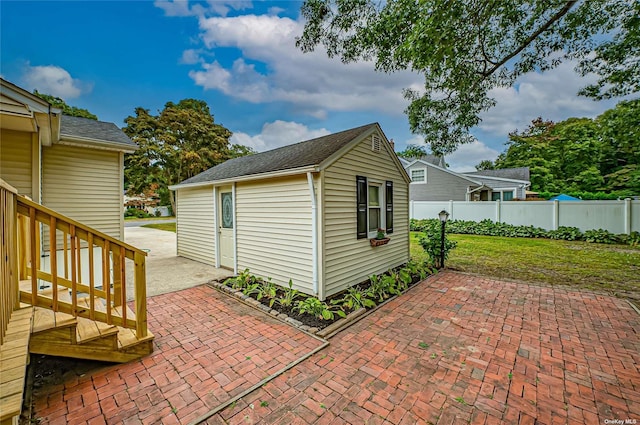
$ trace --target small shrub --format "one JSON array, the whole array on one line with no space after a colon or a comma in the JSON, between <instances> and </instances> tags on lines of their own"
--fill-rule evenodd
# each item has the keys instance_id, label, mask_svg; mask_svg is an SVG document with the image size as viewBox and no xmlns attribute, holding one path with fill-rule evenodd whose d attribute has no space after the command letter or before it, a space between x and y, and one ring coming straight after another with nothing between
<instances>
[{"instance_id":1,"label":"small shrub","mask_svg":"<svg viewBox=\"0 0 640 425\"><path fill-rule=\"evenodd\" d=\"M336 314L342 317L346 317L346 314L341 310L337 310L333 311L327 304L314 297L309 297L301 301L298 301L297 305L293 309L294 311L298 311L299 314L309 314L321 320L333 320Z\"/></svg>"},{"instance_id":2,"label":"small shrub","mask_svg":"<svg viewBox=\"0 0 640 425\"><path fill-rule=\"evenodd\" d=\"M265 298L269 300L269 306L272 307L276 299L277 291L277 286L272 282L270 277L268 280L259 284L256 292L256 299L259 300Z\"/></svg>"},{"instance_id":3,"label":"small shrub","mask_svg":"<svg viewBox=\"0 0 640 425\"><path fill-rule=\"evenodd\" d=\"M154 214L156 218L157 217L161 217L162 214L160 210L158 209L157 209Z\"/></svg>"},{"instance_id":4,"label":"small shrub","mask_svg":"<svg viewBox=\"0 0 640 425\"><path fill-rule=\"evenodd\" d=\"M284 292L283 296L275 299L276 303L285 308L292 307L295 300L300 297L299 291L292 288L293 283L291 278L288 283L288 288L284 288Z\"/></svg>"},{"instance_id":5,"label":"small shrub","mask_svg":"<svg viewBox=\"0 0 640 425\"><path fill-rule=\"evenodd\" d=\"M619 242L618 236L606 230L600 229L595 230L588 230L584 232L584 237L585 241L593 243L614 244Z\"/></svg>"},{"instance_id":6,"label":"small shrub","mask_svg":"<svg viewBox=\"0 0 640 425\"><path fill-rule=\"evenodd\" d=\"M418 241L428 255L433 265L437 268L441 268L443 265L441 264L442 244L442 238L441 231L431 226L430 228L426 229L423 236ZM445 234L444 245L444 259L448 258L449 252L457 246L457 242L451 241Z\"/></svg>"},{"instance_id":7,"label":"small shrub","mask_svg":"<svg viewBox=\"0 0 640 425\"><path fill-rule=\"evenodd\" d=\"M623 243L629 245L633 247L638 246L640 246L640 232L636 231L634 231L627 235L625 234L619 235L619 239L620 243Z\"/></svg>"},{"instance_id":8,"label":"small shrub","mask_svg":"<svg viewBox=\"0 0 640 425\"><path fill-rule=\"evenodd\" d=\"M372 300L367 297L367 293L366 291L356 287L350 287L347 291L341 298L335 299L330 302L335 305L339 305L348 310L356 310L360 308L370 308L375 307L376 303Z\"/></svg>"},{"instance_id":9,"label":"small shrub","mask_svg":"<svg viewBox=\"0 0 640 425\"><path fill-rule=\"evenodd\" d=\"M576 227L561 226L556 230L554 230L547 232L548 237L552 239L573 241L576 240L582 240L583 236L582 232Z\"/></svg>"}]
</instances>

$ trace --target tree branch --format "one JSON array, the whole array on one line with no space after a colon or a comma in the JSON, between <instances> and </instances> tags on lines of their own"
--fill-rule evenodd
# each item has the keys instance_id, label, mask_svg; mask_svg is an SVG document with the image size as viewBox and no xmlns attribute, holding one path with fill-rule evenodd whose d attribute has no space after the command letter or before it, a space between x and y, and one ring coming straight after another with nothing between
<instances>
[{"instance_id":1,"label":"tree branch","mask_svg":"<svg viewBox=\"0 0 640 425\"><path fill-rule=\"evenodd\" d=\"M491 68L487 71L482 73L483 77L487 77L493 74L494 72L508 61L517 55L532 43L535 39L552 25L566 15L569 11L577 2L577 0L566 1L565 6L554 15L548 21L521 43L518 48L498 62Z\"/></svg>"}]
</instances>

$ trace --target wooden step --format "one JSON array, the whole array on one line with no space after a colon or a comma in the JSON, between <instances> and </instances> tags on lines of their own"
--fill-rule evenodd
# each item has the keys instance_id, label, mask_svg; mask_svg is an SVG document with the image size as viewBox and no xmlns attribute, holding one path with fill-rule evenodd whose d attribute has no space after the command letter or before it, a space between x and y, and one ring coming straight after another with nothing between
<instances>
[{"instance_id":1,"label":"wooden step","mask_svg":"<svg viewBox=\"0 0 640 425\"><path fill-rule=\"evenodd\" d=\"M21 412L24 384L29 356L28 351L30 332L33 310L31 306L22 307L12 312L3 343L0 347L0 423L16 423Z\"/></svg>"}]
</instances>

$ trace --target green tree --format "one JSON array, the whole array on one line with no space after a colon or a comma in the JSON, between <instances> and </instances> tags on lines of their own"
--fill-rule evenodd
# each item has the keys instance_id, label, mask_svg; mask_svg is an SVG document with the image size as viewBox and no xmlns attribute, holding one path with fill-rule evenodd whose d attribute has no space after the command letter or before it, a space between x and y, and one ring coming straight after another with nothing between
<instances>
[{"instance_id":1,"label":"green tree","mask_svg":"<svg viewBox=\"0 0 640 425\"><path fill-rule=\"evenodd\" d=\"M375 62L376 69L387 73L407 69L421 73L425 80L424 90L406 89L404 95L411 102L406 111L412 132L424 135L434 153L446 154L455 150L459 144L473 141L468 129L480 123L479 114L493 107L496 101L487 94L491 88L512 86L519 76L530 71L548 71L566 59L579 60L578 72L598 71L600 79L596 85L584 90L583 94L597 98L638 92L640 76L638 45L640 1L616 0L564 1L552 0L456 0L389 0L385 2L374 0L306 0L301 10L306 21L303 35L297 39L297 46L306 53L323 44L330 57L338 56L345 62L368 60Z\"/></svg>"},{"instance_id":2,"label":"green tree","mask_svg":"<svg viewBox=\"0 0 640 425\"><path fill-rule=\"evenodd\" d=\"M86 109L80 108L73 106L68 105L62 98L53 96L48 94L41 93L36 90L34 90L33 94L46 101L54 107L59 108L62 110L63 115L86 118L94 120L98 120L98 117L90 112Z\"/></svg>"},{"instance_id":3,"label":"green tree","mask_svg":"<svg viewBox=\"0 0 640 425\"><path fill-rule=\"evenodd\" d=\"M492 160L482 160L480 163L475 166L476 170L479 171L487 170L491 170L495 169L495 166Z\"/></svg>"},{"instance_id":4,"label":"green tree","mask_svg":"<svg viewBox=\"0 0 640 425\"><path fill-rule=\"evenodd\" d=\"M556 123L539 118L532 121L531 125L523 132L514 132L509 135L506 151L500 154L495 163L496 168L530 167L532 190L551 192L617 192L630 195L640 193L640 109L640 99L619 102L615 108L611 109L594 119L580 118L572 118Z\"/></svg>"},{"instance_id":5,"label":"green tree","mask_svg":"<svg viewBox=\"0 0 640 425\"><path fill-rule=\"evenodd\" d=\"M166 199L167 193L174 212L176 200L166 187L176 184L228 159L253 153L252 149L238 145L230 145L229 140L232 134L230 130L216 123L206 102L193 99L184 99L176 104L172 102L166 103L164 109L157 115L150 114L149 110L139 107L135 109L135 116L130 116L125 119L126 127L122 130L140 147L136 152L125 157L125 177L127 188L130 193L139 193L157 183L160 196Z\"/></svg>"},{"instance_id":6,"label":"green tree","mask_svg":"<svg viewBox=\"0 0 640 425\"><path fill-rule=\"evenodd\" d=\"M426 147L427 146L423 146L410 144L402 151L397 153L397 155L403 158L407 159L411 159L420 158L428 154Z\"/></svg>"}]
</instances>

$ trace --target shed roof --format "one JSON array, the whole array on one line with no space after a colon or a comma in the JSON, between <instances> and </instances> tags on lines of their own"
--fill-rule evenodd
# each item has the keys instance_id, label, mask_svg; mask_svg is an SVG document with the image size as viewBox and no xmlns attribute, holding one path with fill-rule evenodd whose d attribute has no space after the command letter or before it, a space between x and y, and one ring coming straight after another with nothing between
<instances>
[{"instance_id":1,"label":"shed roof","mask_svg":"<svg viewBox=\"0 0 640 425\"><path fill-rule=\"evenodd\" d=\"M116 146L120 146L125 150L137 149L137 145L119 128L114 123L93 120L85 118L62 115L61 120L61 127L60 129L61 139L65 139L65 136L75 139L90 139L109 143Z\"/></svg>"},{"instance_id":2,"label":"shed roof","mask_svg":"<svg viewBox=\"0 0 640 425\"><path fill-rule=\"evenodd\" d=\"M319 165L334 154L354 140L375 128L379 127L377 123L372 123L366 125L316 138L260 153L228 160L180 183L180 185L209 182L231 179L244 176L263 174L286 170Z\"/></svg>"}]
</instances>

